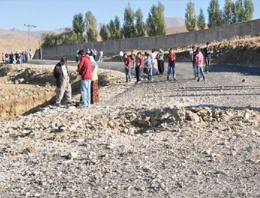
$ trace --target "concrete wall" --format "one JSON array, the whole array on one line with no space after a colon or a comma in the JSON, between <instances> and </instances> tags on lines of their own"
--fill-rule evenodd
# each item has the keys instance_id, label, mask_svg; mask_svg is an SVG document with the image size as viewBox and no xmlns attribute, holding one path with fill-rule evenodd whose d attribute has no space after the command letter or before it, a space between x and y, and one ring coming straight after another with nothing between
<instances>
[{"instance_id":1,"label":"concrete wall","mask_svg":"<svg viewBox=\"0 0 260 198\"><path fill-rule=\"evenodd\" d=\"M62 45L53 47L43 48L42 53L43 59L59 59L63 56L74 60L76 55L76 51L80 49L94 49L99 50L103 49L104 53L104 56L110 56L119 54L119 51L129 51L133 49L138 50L160 49L160 48L165 50L171 48L176 49L180 47L185 47L191 45L199 44L203 44L207 42L219 41L236 37L251 36L260 36L260 19L226 26L225 26L198 31L189 32L169 35L163 36L145 37L141 38L133 38L121 40L115 40L109 41L88 43L69 45Z\"/></svg>"}]
</instances>

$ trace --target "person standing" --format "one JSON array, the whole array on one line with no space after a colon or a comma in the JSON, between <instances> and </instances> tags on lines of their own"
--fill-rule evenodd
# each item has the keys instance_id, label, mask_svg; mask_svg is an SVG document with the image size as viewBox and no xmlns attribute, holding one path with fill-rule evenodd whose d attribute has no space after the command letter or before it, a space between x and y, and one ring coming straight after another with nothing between
<instances>
[{"instance_id":1,"label":"person standing","mask_svg":"<svg viewBox=\"0 0 260 198\"><path fill-rule=\"evenodd\" d=\"M103 50L101 48L99 58L99 62L103 62Z\"/></svg>"},{"instance_id":2,"label":"person standing","mask_svg":"<svg viewBox=\"0 0 260 198\"><path fill-rule=\"evenodd\" d=\"M134 73L135 67L135 57L136 57L133 50L132 49L130 57L131 59L131 72Z\"/></svg>"},{"instance_id":3,"label":"person standing","mask_svg":"<svg viewBox=\"0 0 260 198\"><path fill-rule=\"evenodd\" d=\"M5 60L5 56L3 52L2 54L2 61L4 64Z\"/></svg>"},{"instance_id":4,"label":"person standing","mask_svg":"<svg viewBox=\"0 0 260 198\"><path fill-rule=\"evenodd\" d=\"M157 54L158 66L159 74L163 75L164 71L164 54L162 49L160 49L158 55Z\"/></svg>"},{"instance_id":5,"label":"person standing","mask_svg":"<svg viewBox=\"0 0 260 198\"><path fill-rule=\"evenodd\" d=\"M172 72L173 74L173 80L176 81L176 72L175 68L176 54L174 53L172 47L169 51L168 58L168 70L167 75L167 79L168 81L171 73Z\"/></svg>"},{"instance_id":6,"label":"person standing","mask_svg":"<svg viewBox=\"0 0 260 198\"><path fill-rule=\"evenodd\" d=\"M125 52L124 56L124 60L125 70L126 78L126 82L130 82L131 80L131 59Z\"/></svg>"},{"instance_id":7,"label":"person standing","mask_svg":"<svg viewBox=\"0 0 260 198\"><path fill-rule=\"evenodd\" d=\"M67 59L63 57L58 64L57 63L54 69L53 74L56 80L56 105L60 107L61 103L65 93L66 102L70 104L71 102L71 88L70 79L68 71L67 63Z\"/></svg>"},{"instance_id":8,"label":"person standing","mask_svg":"<svg viewBox=\"0 0 260 198\"><path fill-rule=\"evenodd\" d=\"M203 54L201 52L200 48L197 48L197 53L196 58L195 56L196 62L197 74L198 80L196 81L200 81L200 75L202 75L205 82L206 78L203 70L204 58Z\"/></svg>"},{"instance_id":9,"label":"person standing","mask_svg":"<svg viewBox=\"0 0 260 198\"><path fill-rule=\"evenodd\" d=\"M78 71L81 76L81 95L82 99L81 102L81 106L78 108L82 108L89 107L91 102L91 86L92 74L92 70L93 70L91 61L89 56L87 55L85 55L84 50L80 50L79 52L80 62L78 65Z\"/></svg>"},{"instance_id":10,"label":"person standing","mask_svg":"<svg viewBox=\"0 0 260 198\"><path fill-rule=\"evenodd\" d=\"M98 65L95 60L94 57L90 56L90 58L93 68L92 78L91 87L91 104L94 104L99 103L99 99L98 84Z\"/></svg>"},{"instance_id":11,"label":"person standing","mask_svg":"<svg viewBox=\"0 0 260 198\"><path fill-rule=\"evenodd\" d=\"M157 51L156 53L155 49L152 50L151 58L153 70L153 75L157 75L158 73L158 62L156 58L157 56Z\"/></svg>"},{"instance_id":12,"label":"person standing","mask_svg":"<svg viewBox=\"0 0 260 198\"><path fill-rule=\"evenodd\" d=\"M204 48L205 61L206 65L205 70L208 74L210 68L211 58L212 51L213 51L211 47L210 48L210 44L208 41L206 44L206 48Z\"/></svg>"},{"instance_id":13,"label":"person standing","mask_svg":"<svg viewBox=\"0 0 260 198\"><path fill-rule=\"evenodd\" d=\"M135 67L137 83L141 82L141 75L140 77L141 73L141 69L143 65L143 58L141 56L141 52L138 52L137 54Z\"/></svg>"},{"instance_id":14,"label":"person standing","mask_svg":"<svg viewBox=\"0 0 260 198\"><path fill-rule=\"evenodd\" d=\"M123 51L120 51L119 54L121 63L123 61L123 57L124 55Z\"/></svg>"},{"instance_id":15,"label":"person standing","mask_svg":"<svg viewBox=\"0 0 260 198\"><path fill-rule=\"evenodd\" d=\"M147 57L145 60L145 61L147 68L148 72L147 70L148 77L148 81L153 81L153 68L150 54L148 53L146 53L146 57Z\"/></svg>"},{"instance_id":16,"label":"person standing","mask_svg":"<svg viewBox=\"0 0 260 198\"><path fill-rule=\"evenodd\" d=\"M197 56L196 47L194 46L192 46L192 51L190 52L192 65L195 79L197 78L197 74L196 59L196 54Z\"/></svg>"}]
</instances>

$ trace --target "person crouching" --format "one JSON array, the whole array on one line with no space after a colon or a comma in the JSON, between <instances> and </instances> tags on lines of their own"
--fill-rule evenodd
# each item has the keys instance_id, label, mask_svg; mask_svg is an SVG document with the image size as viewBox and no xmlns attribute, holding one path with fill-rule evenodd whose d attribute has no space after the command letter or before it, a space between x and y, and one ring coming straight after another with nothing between
<instances>
[{"instance_id":1,"label":"person crouching","mask_svg":"<svg viewBox=\"0 0 260 198\"><path fill-rule=\"evenodd\" d=\"M63 57L63 59L62 57L59 63L58 62L54 69L53 74L56 80L56 105L59 106L61 105L61 102L65 93L66 102L69 104L71 103L71 88L70 79L68 71L67 63L67 59Z\"/></svg>"}]
</instances>

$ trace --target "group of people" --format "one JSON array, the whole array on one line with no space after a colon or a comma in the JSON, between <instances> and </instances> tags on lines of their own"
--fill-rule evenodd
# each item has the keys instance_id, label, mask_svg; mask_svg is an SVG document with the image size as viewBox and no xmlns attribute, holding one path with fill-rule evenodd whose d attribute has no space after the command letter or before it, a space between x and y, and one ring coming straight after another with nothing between
<instances>
[{"instance_id":1,"label":"group of people","mask_svg":"<svg viewBox=\"0 0 260 198\"><path fill-rule=\"evenodd\" d=\"M103 62L104 57L103 56L103 50L101 49L99 53L96 49L87 49L86 53L88 56L92 56L93 57L95 61L99 62ZM79 50L78 49L76 56L76 62L80 61L79 60L79 56L78 54Z\"/></svg>"},{"instance_id":2,"label":"group of people","mask_svg":"<svg viewBox=\"0 0 260 198\"><path fill-rule=\"evenodd\" d=\"M31 51L27 52L28 51L24 51L24 52L17 53L19 52L14 53L10 52L9 54L7 53L2 53L2 63L12 64L17 63L15 64L27 63L29 59L33 58L32 57L32 55Z\"/></svg>"},{"instance_id":3,"label":"group of people","mask_svg":"<svg viewBox=\"0 0 260 198\"><path fill-rule=\"evenodd\" d=\"M153 81L153 75L164 75L164 68L165 56L163 50L160 49L158 53L153 49L151 54L147 52L143 53L139 52L135 55L133 50L129 56L127 53L123 53L122 60L124 63L125 68L126 82L131 82L133 70L134 72L135 70L136 82L139 83L143 80L143 74L147 75L147 81ZM201 81L201 75L205 81L206 79L205 72L209 72L212 50L208 42L206 48L203 50L204 54L199 47L192 46L192 49L190 50L191 60L193 68L194 76L197 81ZM176 55L171 47L167 55L168 63L167 79L169 82L171 73L173 77L173 81L176 81L176 68L175 70ZM120 56L120 58L122 54L122 50ZM204 63L206 64L204 69Z\"/></svg>"},{"instance_id":4,"label":"group of people","mask_svg":"<svg viewBox=\"0 0 260 198\"><path fill-rule=\"evenodd\" d=\"M153 76L156 75L163 75L165 70L164 65L164 53L160 48L159 52L156 52L156 50L152 50L151 55L148 51L143 54L139 52L135 55L133 50L129 56L126 53L123 55L124 67L125 65L126 82L130 82L131 80L131 71L135 70L136 80L137 83L141 83L142 79L144 73L147 74L147 80L149 81L153 81ZM171 72L173 75L173 80L176 81L175 63L176 59L176 54L174 53L172 48L171 47L167 56L169 65L168 64L167 80L171 80L170 79Z\"/></svg>"},{"instance_id":5,"label":"group of people","mask_svg":"<svg viewBox=\"0 0 260 198\"><path fill-rule=\"evenodd\" d=\"M94 104L99 102L98 83L98 74L97 76L98 69L98 65L94 58L92 54L85 53L83 49L78 51L79 63L77 69L78 72L81 77L81 99L78 108L85 108L90 106L90 104ZM67 60L64 56L54 68L53 74L56 80L56 105L61 107L61 102L64 96L67 104L71 104L71 95L72 91L69 72L67 64Z\"/></svg>"}]
</instances>

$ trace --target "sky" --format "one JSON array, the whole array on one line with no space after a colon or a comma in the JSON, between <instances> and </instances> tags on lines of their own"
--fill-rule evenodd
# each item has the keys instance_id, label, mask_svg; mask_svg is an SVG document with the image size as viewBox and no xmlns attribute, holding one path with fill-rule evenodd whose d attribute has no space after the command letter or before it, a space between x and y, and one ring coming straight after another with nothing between
<instances>
[{"instance_id":1,"label":"sky","mask_svg":"<svg viewBox=\"0 0 260 198\"><path fill-rule=\"evenodd\" d=\"M5 29L10 29L14 28L22 30L26 30L25 24L32 24L38 26L33 30L53 30L68 27L72 27L72 21L74 14L81 13L85 14L89 10L93 13L99 23L107 23L117 15L121 20L121 25L123 22L124 9L129 3L133 10L142 9L145 20L152 6L158 4L158 0L0 0L0 28ZM165 6L165 17L179 17L184 18L186 5L190 0L159 0ZM195 4L196 14L199 14L199 9L202 8L207 19L207 10L210 0L192 0ZM253 19L260 19L260 0L252 0L255 8ZM220 7L223 8L225 0L219 0Z\"/></svg>"}]
</instances>

